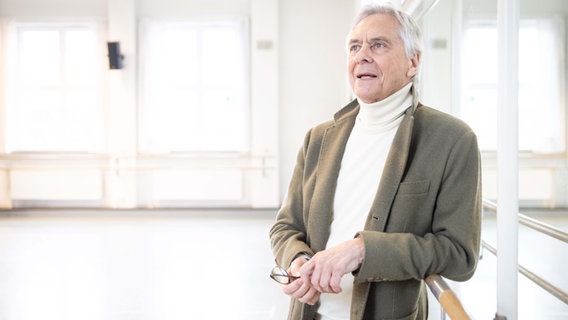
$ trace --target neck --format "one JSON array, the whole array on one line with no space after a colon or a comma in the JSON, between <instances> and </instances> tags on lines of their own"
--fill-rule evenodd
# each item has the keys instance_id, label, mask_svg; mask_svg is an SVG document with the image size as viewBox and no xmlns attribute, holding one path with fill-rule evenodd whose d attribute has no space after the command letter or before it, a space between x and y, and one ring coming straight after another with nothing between
<instances>
[{"instance_id":1,"label":"neck","mask_svg":"<svg viewBox=\"0 0 568 320\"><path fill-rule=\"evenodd\" d=\"M364 127L371 128L375 128L387 126L400 118L408 107L412 105L412 96L411 91L412 83L410 83L383 100L373 103L366 103L358 99L360 106L360 111L358 115L358 119Z\"/></svg>"}]
</instances>

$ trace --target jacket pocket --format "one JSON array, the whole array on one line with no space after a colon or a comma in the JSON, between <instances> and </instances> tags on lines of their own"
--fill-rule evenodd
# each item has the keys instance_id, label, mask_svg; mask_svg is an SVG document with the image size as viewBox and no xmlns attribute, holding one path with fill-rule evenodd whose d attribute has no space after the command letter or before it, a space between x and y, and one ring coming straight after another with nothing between
<instances>
[{"instance_id":1,"label":"jacket pocket","mask_svg":"<svg viewBox=\"0 0 568 320\"><path fill-rule=\"evenodd\" d=\"M431 205L429 201L431 191L430 180L422 180L420 181L409 181L401 183L392 205L386 228L386 232L404 232L418 234L422 235L430 229L432 217Z\"/></svg>"},{"instance_id":2,"label":"jacket pocket","mask_svg":"<svg viewBox=\"0 0 568 320\"><path fill-rule=\"evenodd\" d=\"M388 320L417 320L418 310L419 309L415 309L410 315L399 318L392 318Z\"/></svg>"},{"instance_id":3,"label":"jacket pocket","mask_svg":"<svg viewBox=\"0 0 568 320\"><path fill-rule=\"evenodd\" d=\"M417 181L403 182L399 185L398 194L399 195L406 195L421 194L428 193L430 184L430 180L423 180L421 181Z\"/></svg>"},{"instance_id":4,"label":"jacket pocket","mask_svg":"<svg viewBox=\"0 0 568 320\"><path fill-rule=\"evenodd\" d=\"M365 313L364 320L376 319L387 320L416 320L424 313L422 299L427 298L421 294L424 289L421 281L415 280L405 280L403 281L397 281L377 283L372 284L368 297Z\"/></svg>"}]
</instances>

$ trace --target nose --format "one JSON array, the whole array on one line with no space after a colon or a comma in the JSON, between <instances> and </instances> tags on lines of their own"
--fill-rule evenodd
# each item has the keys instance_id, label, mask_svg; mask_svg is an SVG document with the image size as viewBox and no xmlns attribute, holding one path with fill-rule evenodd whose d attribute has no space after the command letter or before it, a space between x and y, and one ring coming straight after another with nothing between
<instances>
[{"instance_id":1,"label":"nose","mask_svg":"<svg viewBox=\"0 0 568 320\"><path fill-rule=\"evenodd\" d=\"M369 51L370 48L369 47L367 44L363 44L359 50L356 53L354 57L357 63L370 62L372 61L372 58Z\"/></svg>"}]
</instances>

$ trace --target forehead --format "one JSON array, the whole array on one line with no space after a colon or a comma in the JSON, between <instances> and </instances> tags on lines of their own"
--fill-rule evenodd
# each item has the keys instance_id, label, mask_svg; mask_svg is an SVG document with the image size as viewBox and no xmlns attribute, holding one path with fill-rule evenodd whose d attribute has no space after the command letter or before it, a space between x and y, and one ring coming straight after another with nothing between
<instances>
[{"instance_id":1,"label":"forehead","mask_svg":"<svg viewBox=\"0 0 568 320\"><path fill-rule=\"evenodd\" d=\"M395 41L399 38L398 34L400 27L398 20L394 17L388 14L377 13L369 16L363 19L358 23L355 26L352 30L350 35L350 39L355 40L360 40L362 41L379 37L386 38Z\"/></svg>"}]
</instances>

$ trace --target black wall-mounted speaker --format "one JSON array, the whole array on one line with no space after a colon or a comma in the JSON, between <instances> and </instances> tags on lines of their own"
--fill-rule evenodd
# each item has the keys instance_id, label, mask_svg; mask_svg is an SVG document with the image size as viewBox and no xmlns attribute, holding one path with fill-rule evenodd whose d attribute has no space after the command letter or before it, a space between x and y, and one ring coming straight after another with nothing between
<instances>
[{"instance_id":1,"label":"black wall-mounted speaker","mask_svg":"<svg viewBox=\"0 0 568 320\"><path fill-rule=\"evenodd\" d=\"M121 69L123 68L123 64L124 56L121 54L120 49L120 43L118 42L108 42L107 44L108 48L108 52L109 64L110 69Z\"/></svg>"}]
</instances>

